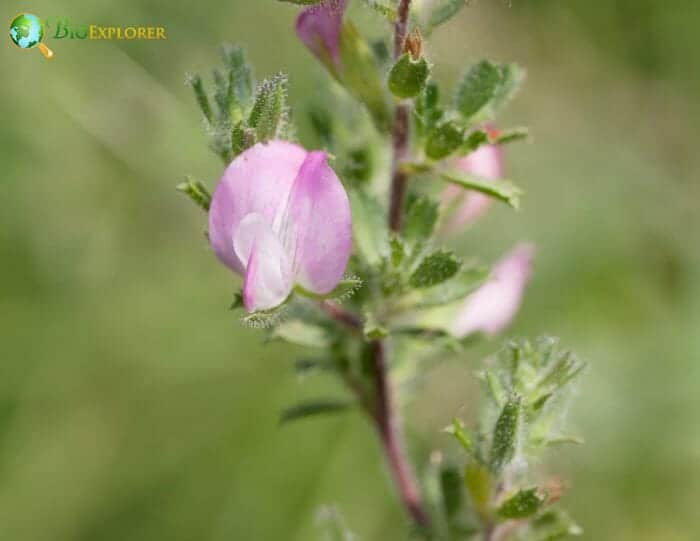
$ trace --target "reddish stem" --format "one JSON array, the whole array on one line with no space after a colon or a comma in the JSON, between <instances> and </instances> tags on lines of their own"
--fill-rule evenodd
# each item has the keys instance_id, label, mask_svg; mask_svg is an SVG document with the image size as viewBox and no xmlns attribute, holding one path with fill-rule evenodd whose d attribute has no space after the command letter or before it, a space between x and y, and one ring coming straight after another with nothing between
<instances>
[{"instance_id":1,"label":"reddish stem","mask_svg":"<svg viewBox=\"0 0 700 541\"><path fill-rule=\"evenodd\" d=\"M392 231L400 232L402 225L403 206L406 192L407 176L401 169L401 163L407 158L410 131L409 122L410 115L409 104L401 103L396 106L392 135L393 152L392 169L392 177L389 216L389 226ZM394 54L396 59L403 54L408 27L408 19L411 0L401 0L398 8L395 26Z\"/></svg>"},{"instance_id":2,"label":"reddish stem","mask_svg":"<svg viewBox=\"0 0 700 541\"><path fill-rule=\"evenodd\" d=\"M408 512L418 525L425 527L429 526L429 518L423 507L420 492L411 467L406 458L399 427L399 420L394 407L386 360L386 344L381 341L377 341L372 344L373 352L374 371L377 399L375 414L375 419L380 438L383 445L390 469L403 504Z\"/></svg>"}]
</instances>

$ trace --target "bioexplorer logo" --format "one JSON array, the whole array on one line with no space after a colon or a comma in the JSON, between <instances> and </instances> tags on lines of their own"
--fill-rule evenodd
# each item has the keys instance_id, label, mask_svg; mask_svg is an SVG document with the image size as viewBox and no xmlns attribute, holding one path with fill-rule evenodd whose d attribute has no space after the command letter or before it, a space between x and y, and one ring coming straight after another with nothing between
<instances>
[{"instance_id":1,"label":"bioexplorer logo","mask_svg":"<svg viewBox=\"0 0 700 541\"><path fill-rule=\"evenodd\" d=\"M166 28L161 26L111 26L75 23L66 17L58 17L42 21L38 16L28 13L22 13L13 18L10 24L9 34L12 41L18 48L27 49L37 47L47 59L53 58L54 54L52 50L42 42L44 36L56 40L68 39L73 40L167 40Z\"/></svg>"},{"instance_id":2,"label":"bioexplorer logo","mask_svg":"<svg viewBox=\"0 0 700 541\"><path fill-rule=\"evenodd\" d=\"M51 59L54 55L53 51L42 42L44 35L44 25L41 19L35 15L28 13L22 13L13 18L10 24L9 32L12 42L18 47L24 49L29 49L37 46L46 59Z\"/></svg>"}]
</instances>

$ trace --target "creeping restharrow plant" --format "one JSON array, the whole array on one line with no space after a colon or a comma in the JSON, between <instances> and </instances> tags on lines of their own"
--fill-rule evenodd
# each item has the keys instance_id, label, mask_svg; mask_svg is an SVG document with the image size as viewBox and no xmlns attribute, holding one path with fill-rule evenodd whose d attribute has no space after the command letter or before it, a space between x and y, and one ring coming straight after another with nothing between
<instances>
[{"instance_id":1,"label":"creeping restharrow plant","mask_svg":"<svg viewBox=\"0 0 700 541\"><path fill-rule=\"evenodd\" d=\"M579 535L582 529L559 507L566 483L542 473L548 449L580 440L567 431L564 419L577 380L586 365L552 338L510 341L477 372L486 398L473 426L455 418L446 429L454 444L435 430L435 443L444 446L425 463L412 464L403 445L400 406L436 359L458 354L479 341L498 339L517 316L530 279L536 251L532 242L521 242L492 264L447 248L449 237L463 234L496 203L517 210L525 192L506 177L506 145L529 137L526 129L498 127L495 117L516 94L526 72L518 65L486 59L471 62L451 94L433 75L438 59L429 57L424 41L464 10L466 0L365 0L353 2L391 25L392 31L384 40L369 42L349 16L350 0L281 0L300 11L290 29L330 76L307 103L289 104L289 75L277 72L257 84L241 47L224 45L210 84L197 74L188 76L210 147L226 166L213 186L189 176L177 187L208 215L206 237L214 256L231 271L236 290L222 293L243 324L262 329L268 340L284 341L304 347L307 353L289 363L302 377L318 375L339 378L347 392L291 405L280 414L280 424L357 410L376 428L408 527L394 537L437 540L544 541ZM327 539L356 539L336 508L326 507L319 514L319 527ZM296 9L271 0L269 9ZM303 121L306 129L297 131L294 121Z\"/></svg>"}]
</instances>

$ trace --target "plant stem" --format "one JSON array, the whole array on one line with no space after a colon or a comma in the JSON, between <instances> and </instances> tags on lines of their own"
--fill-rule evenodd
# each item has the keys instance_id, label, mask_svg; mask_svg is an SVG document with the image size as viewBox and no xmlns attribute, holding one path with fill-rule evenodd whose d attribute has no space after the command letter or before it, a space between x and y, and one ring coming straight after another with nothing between
<instances>
[{"instance_id":1,"label":"plant stem","mask_svg":"<svg viewBox=\"0 0 700 541\"><path fill-rule=\"evenodd\" d=\"M373 363L377 400L374 415L381 442L383 446L394 481L404 506L415 522L422 527L427 527L429 523L429 518L423 507L420 492L411 467L406 458L402 443L398 419L394 407L386 359L386 344L382 341L375 341L372 345Z\"/></svg>"},{"instance_id":2,"label":"plant stem","mask_svg":"<svg viewBox=\"0 0 700 541\"><path fill-rule=\"evenodd\" d=\"M392 177L389 216L389 226L392 231L399 232L402 226L402 214L407 182L407 174L401 170L401 163L407 158L410 129L409 124L410 112L408 103L399 103L395 110L392 134L393 155L392 166ZM395 58L399 57L403 52L408 26L408 19L411 0L400 0L395 26L394 49Z\"/></svg>"}]
</instances>

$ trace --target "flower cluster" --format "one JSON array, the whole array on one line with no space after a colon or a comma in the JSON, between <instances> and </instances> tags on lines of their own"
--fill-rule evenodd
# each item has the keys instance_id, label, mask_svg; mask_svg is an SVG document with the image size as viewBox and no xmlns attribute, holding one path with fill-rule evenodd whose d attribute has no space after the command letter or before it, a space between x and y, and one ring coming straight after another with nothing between
<instances>
[{"instance_id":1,"label":"flower cluster","mask_svg":"<svg viewBox=\"0 0 700 541\"><path fill-rule=\"evenodd\" d=\"M268 337L316 349L318 355L295 362L298 371L337 375L354 399L323 399L294 405L281 415L282 422L357 407L377 429L400 499L419 535L426 539L465 541L478 532L486 539L558 539L581 532L554 504L560 495L527 469L531 456L540 456L550 444L577 440L560 432L567 394L585 365L551 339L510 342L481 374L489 396L483 419L472 433L458 418L448 429L466 453L466 468L434 461L421 467L432 488L423 492L403 449L397 405L431 362L501 334L516 318L532 273L534 246L520 242L489 268L474 258L462 258L444 245L453 236L467 233L495 202L517 209L522 192L505 177L505 145L528 137L523 128L495 129L494 118L516 93L525 73L516 65L483 60L468 67L449 101L442 98L445 89L433 77L423 38L459 12L465 2L431 2L413 6L410 0L363 2L393 24L393 38L370 46L346 13L351 0L282 0L304 6L296 19L296 35L346 93L335 92L333 102L315 100L309 110L310 136L294 128L287 92L287 76L280 73L256 85L241 48L227 47L222 50L223 68L214 70L214 94L208 94L199 75L190 78L212 146L227 166L212 195L203 183L190 178L178 188L208 212L208 240L217 258L243 280L232 308L245 308L245 322L267 328ZM302 147L295 134L310 138Z\"/></svg>"}]
</instances>

